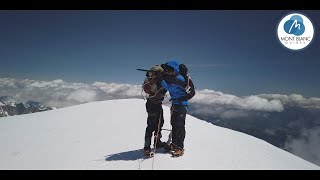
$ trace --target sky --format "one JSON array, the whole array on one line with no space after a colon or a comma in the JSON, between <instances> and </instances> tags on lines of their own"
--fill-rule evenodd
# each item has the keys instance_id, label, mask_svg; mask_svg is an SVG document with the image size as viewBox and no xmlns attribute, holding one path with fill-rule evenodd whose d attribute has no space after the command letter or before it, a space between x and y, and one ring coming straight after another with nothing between
<instances>
[{"instance_id":1,"label":"sky","mask_svg":"<svg viewBox=\"0 0 320 180\"><path fill-rule=\"evenodd\" d=\"M85 11L81 10L59 11L1 11L0 13L0 77L28 78L38 80L49 80L62 79L66 81L90 83L98 82L117 83L125 83L139 85L144 81L144 73L134 70L138 68L150 69L153 65L163 63L172 58L177 59L188 66L192 77L197 89L211 89L240 96L259 94L301 94L305 97L320 97L319 70L320 64L319 60L320 54L319 27L320 11L300 11L280 10L270 11L252 10L230 11L214 10L208 11L182 10L176 11L154 10L132 11L117 10ZM300 12L310 18L314 26L315 34L313 41L306 49L294 52L283 47L277 38L276 28L281 18L292 12Z\"/></svg>"},{"instance_id":2,"label":"sky","mask_svg":"<svg viewBox=\"0 0 320 180\"><path fill-rule=\"evenodd\" d=\"M239 132L217 126L187 115L186 123L185 152L183 156L173 159L169 153L164 153L163 149L157 149L154 158L144 159L143 154L144 135L146 124L142 119L146 119L145 102L141 99L123 99L89 103L56 110L18 116L6 117L0 120L0 169L54 170L59 169L97 169L104 170L108 169L153 170L165 169L174 170L229 169L272 169L281 170L285 169L314 170L319 170L320 167L255 137ZM170 107L163 107L164 115L167 120L170 115ZM169 132L163 130L163 142L168 139ZM171 122L166 120L163 127L169 128ZM124 114L123 109L132 109ZM120 127L123 133L119 133Z\"/></svg>"}]
</instances>

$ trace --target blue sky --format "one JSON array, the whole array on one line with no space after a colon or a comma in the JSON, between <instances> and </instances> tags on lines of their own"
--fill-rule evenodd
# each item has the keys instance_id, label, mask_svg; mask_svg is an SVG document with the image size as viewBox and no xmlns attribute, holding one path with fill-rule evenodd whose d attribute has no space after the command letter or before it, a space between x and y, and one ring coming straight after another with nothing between
<instances>
[{"instance_id":1,"label":"blue sky","mask_svg":"<svg viewBox=\"0 0 320 180\"><path fill-rule=\"evenodd\" d=\"M277 25L281 18L293 11L223 11L219 10L205 11L122 11L87 11L73 10L71 11L0 11L0 77L11 76L19 78L31 78L39 80L45 80L62 79L66 81L86 82L91 83L97 81L136 84L142 84L145 74L134 69L139 68L149 69L152 65L163 63L170 58L175 58L188 66L197 89L211 89L237 95L247 95L265 93L273 93L288 94L295 93L304 95L305 97L320 96L320 86L319 82L320 72L320 58L319 25L320 11L299 11L311 19L315 28L315 36L311 45L302 51L293 52L283 47L278 40L276 32Z\"/></svg>"}]
</instances>

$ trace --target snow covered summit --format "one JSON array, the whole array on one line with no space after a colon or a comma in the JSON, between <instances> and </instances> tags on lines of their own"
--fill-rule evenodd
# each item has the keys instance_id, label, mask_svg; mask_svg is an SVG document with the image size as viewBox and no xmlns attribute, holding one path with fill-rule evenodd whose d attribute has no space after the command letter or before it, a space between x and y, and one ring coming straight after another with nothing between
<instances>
[{"instance_id":1,"label":"snow covered summit","mask_svg":"<svg viewBox=\"0 0 320 180\"><path fill-rule=\"evenodd\" d=\"M39 113L0 118L0 169L138 169L151 169L153 159L143 159L142 152L147 115L145 108L145 101L138 99L125 99L121 100L113 100L90 103ZM183 157L173 158L168 154L164 154L161 150L157 150L154 159L154 169L278 169L320 169L320 167L313 164L257 138L232 130L216 126L188 115L187 114L186 125L185 153ZM163 105L164 111L165 123L163 128L170 129L170 108ZM168 131L163 131L162 141L167 141Z\"/></svg>"}]
</instances>

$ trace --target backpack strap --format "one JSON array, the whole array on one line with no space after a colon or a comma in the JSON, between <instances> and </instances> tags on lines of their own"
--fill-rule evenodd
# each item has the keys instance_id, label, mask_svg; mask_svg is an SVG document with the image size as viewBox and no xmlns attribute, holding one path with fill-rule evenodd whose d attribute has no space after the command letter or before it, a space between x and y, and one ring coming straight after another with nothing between
<instances>
[{"instance_id":1,"label":"backpack strap","mask_svg":"<svg viewBox=\"0 0 320 180\"><path fill-rule=\"evenodd\" d=\"M180 80L175 77L169 76L164 79L167 83L171 84L175 84L179 85L183 87L185 87L186 83L181 80Z\"/></svg>"},{"instance_id":2,"label":"backpack strap","mask_svg":"<svg viewBox=\"0 0 320 180\"><path fill-rule=\"evenodd\" d=\"M186 101L190 99L195 95L194 86L194 85L189 75L188 80L188 86L186 88L186 93L188 93L184 96L177 98L173 99L180 102L182 101ZM172 98L171 100L173 100Z\"/></svg>"},{"instance_id":3,"label":"backpack strap","mask_svg":"<svg viewBox=\"0 0 320 180\"><path fill-rule=\"evenodd\" d=\"M188 95L189 94L191 93L190 78L190 75L186 75L187 79L187 84L185 88Z\"/></svg>"}]
</instances>

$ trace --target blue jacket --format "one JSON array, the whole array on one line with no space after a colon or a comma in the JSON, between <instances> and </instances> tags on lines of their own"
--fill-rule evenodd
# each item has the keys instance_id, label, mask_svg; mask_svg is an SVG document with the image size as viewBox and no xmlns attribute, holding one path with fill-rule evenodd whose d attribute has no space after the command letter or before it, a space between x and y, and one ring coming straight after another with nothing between
<instances>
[{"instance_id":1,"label":"blue jacket","mask_svg":"<svg viewBox=\"0 0 320 180\"><path fill-rule=\"evenodd\" d=\"M179 85L175 84L171 84L167 83L164 79L163 81L162 79L161 84L167 91L168 90L172 100L172 104L188 105L188 101L182 101L180 102L174 99L182 97L186 95L185 88ZM166 64L172 67L176 71L174 72L179 73L179 63L175 61L170 61ZM179 75L175 77L184 82L185 82L185 80L183 76Z\"/></svg>"}]
</instances>

